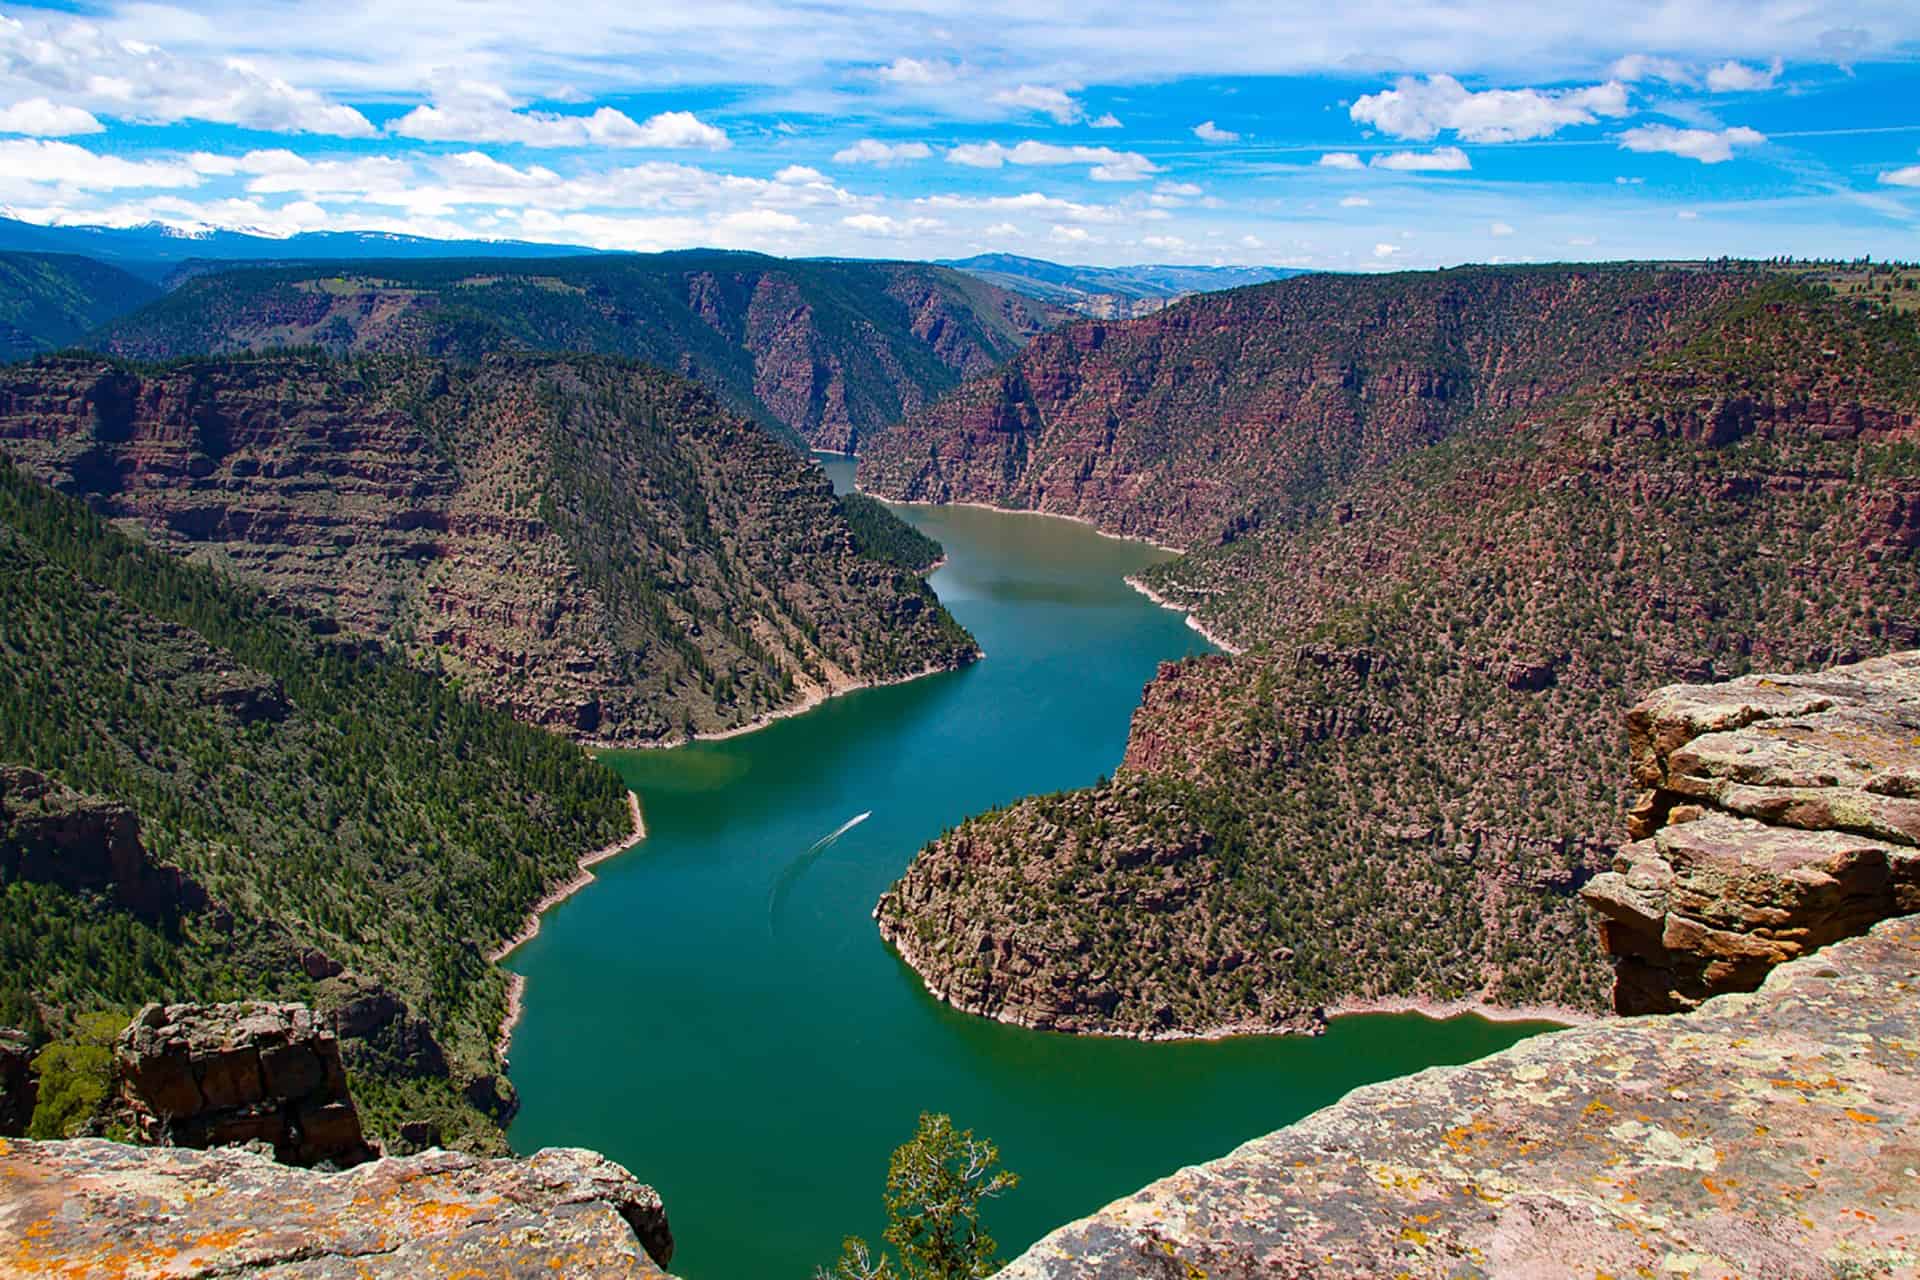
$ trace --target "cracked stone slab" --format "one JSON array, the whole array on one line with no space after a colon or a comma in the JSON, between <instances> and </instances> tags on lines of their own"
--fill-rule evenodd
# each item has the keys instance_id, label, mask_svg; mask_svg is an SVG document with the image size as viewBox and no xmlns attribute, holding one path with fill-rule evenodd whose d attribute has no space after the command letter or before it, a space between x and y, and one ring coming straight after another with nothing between
<instances>
[{"instance_id":1,"label":"cracked stone slab","mask_svg":"<svg viewBox=\"0 0 1920 1280\"><path fill-rule=\"evenodd\" d=\"M1178 1173L1046 1237L1001 1273L1005 1280L1114 1280L1139 1278L1472 1277L1829 1280L1836 1276L1913 1277L1920 1268L1920 918L1907 916L1773 970L1758 992L1718 997L1691 1014L1623 1019L1537 1037L1472 1065L1436 1069L1355 1091L1335 1105L1219 1159Z\"/></svg>"},{"instance_id":2,"label":"cracked stone slab","mask_svg":"<svg viewBox=\"0 0 1920 1280\"><path fill-rule=\"evenodd\" d=\"M41 1143L0 1140L0 1276L216 1277L243 1274L286 1280L334 1280L415 1277L579 1277L596 1280L662 1277L673 1248L660 1198L621 1167L589 1151L555 1148L521 1160L488 1160L442 1151L374 1161L339 1174L292 1168L245 1150L147 1149L97 1139Z\"/></svg>"}]
</instances>

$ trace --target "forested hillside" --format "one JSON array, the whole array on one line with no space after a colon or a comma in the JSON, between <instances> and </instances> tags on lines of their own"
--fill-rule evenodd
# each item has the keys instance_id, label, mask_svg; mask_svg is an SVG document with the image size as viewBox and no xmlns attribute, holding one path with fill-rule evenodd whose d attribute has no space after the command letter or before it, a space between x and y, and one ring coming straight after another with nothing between
<instances>
[{"instance_id":1,"label":"forested hillside","mask_svg":"<svg viewBox=\"0 0 1920 1280\"><path fill-rule=\"evenodd\" d=\"M882 930L945 997L964 1008L1039 1025L1143 1035L1314 1025L1322 1010L1381 996L1598 1008L1607 974L1572 890L1607 864L1623 833L1619 729L1626 706L1663 683L1824 666L1914 645L1920 633L1920 338L1912 316L1784 282L1759 280L1683 322L1631 366L1551 403L1513 396L1464 421L1452 437L1144 575L1148 584L1251 652L1165 665L1136 713L1124 766L1114 779L1088 791L1029 800L971 821L927 848L879 908Z\"/></svg>"},{"instance_id":2,"label":"forested hillside","mask_svg":"<svg viewBox=\"0 0 1920 1280\"><path fill-rule=\"evenodd\" d=\"M569 351L635 357L702 382L734 410L815 448L851 452L869 435L968 377L989 371L1053 321L1057 312L948 268L909 263L784 260L754 254L690 251L652 255L581 256L530 262L491 260L392 261L225 270L193 278L156 303L103 329L89 341L99 349L125 356L157 359L314 344L332 352L414 353L472 358L500 351Z\"/></svg>"},{"instance_id":3,"label":"forested hillside","mask_svg":"<svg viewBox=\"0 0 1920 1280\"><path fill-rule=\"evenodd\" d=\"M522 719L594 741L635 745L739 726L813 695L971 661L976 648L888 540L910 537L886 511L862 512L857 533L820 471L683 379L626 361L597 357L494 356L476 364L402 356L332 360L311 352L145 368L93 358L47 358L0 372L0 446L34 474L78 495L169 549L219 565L283 601L329 615L355 634L390 642L414 662Z\"/></svg>"},{"instance_id":4,"label":"forested hillside","mask_svg":"<svg viewBox=\"0 0 1920 1280\"><path fill-rule=\"evenodd\" d=\"M0 361L9 361L73 344L90 331L161 296L159 288L116 267L69 253L0 252Z\"/></svg>"},{"instance_id":5,"label":"forested hillside","mask_svg":"<svg viewBox=\"0 0 1920 1280\"><path fill-rule=\"evenodd\" d=\"M332 1005L398 996L412 1013L386 1014L392 1035L355 1045L350 1057L378 1117L385 1092L411 1093L418 1111L460 1114L459 1086L494 1075L492 1038L504 1011L504 975L483 957L515 930L540 894L573 873L577 857L627 831L627 807L617 778L570 743L461 697L448 682L336 635L325 619L285 607L211 569L135 543L89 510L0 460L0 764L0 1017L0 1021L58 1035L85 1012L158 1000L296 997ZM479 1146L500 1146L471 1111L464 1128ZM91 881L82 874L89 858L112 864ZM429 1032L406 1030L420 1016Z\"/></svg>"}]
</instances>

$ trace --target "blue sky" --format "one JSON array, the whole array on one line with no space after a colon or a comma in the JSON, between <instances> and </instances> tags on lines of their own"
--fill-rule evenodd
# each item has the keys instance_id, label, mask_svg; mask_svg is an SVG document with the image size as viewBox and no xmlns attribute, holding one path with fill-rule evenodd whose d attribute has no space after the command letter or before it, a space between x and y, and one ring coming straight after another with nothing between
<instances>
[{"instance_id":1,"label":"blue sky","mask_svg":"<svg viewBox=\"0 0 1920 1280\"><path fill-rule=\"evenodd\" d=\"M411 3L0 6L0 207L28 221L225 227L270 233L348 228L523 239L644 250L710 245L781 253L920 258L1004 251L1079 263L1236 262L1367 271L1491 261L1742 255L1920 257L1920 5L1908 3L1441 3L1140 5L1103 10L1046 0L922 0L909 4L577 0L562 7L479 0L415 0Z\"/></svg>"}]
</instances>

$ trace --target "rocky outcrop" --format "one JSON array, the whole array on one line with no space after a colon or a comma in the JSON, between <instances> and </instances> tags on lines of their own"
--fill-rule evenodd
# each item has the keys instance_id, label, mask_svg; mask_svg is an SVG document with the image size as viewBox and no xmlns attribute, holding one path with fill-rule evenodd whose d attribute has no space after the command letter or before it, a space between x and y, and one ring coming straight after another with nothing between
<instances>
[{"instance_id":1,"label":"rocky outcrop","mask_svg":"<svg viewBox=\"0 0 1920 1280\"><path fill-rule=\"evenodd\" d=\"M1628 718L1634 799L1628 821L1634 841L1621 849L1612 871L1586 885L1583 896L1599 915L1602 944L1616 965L1615 1008L1625 1014L1690 1009L1716 994L1754 990L1771 968L1897 915L1920 911L1920 652L1907 652L1805 675L1757 675L1718 685L1682 685L1661 690L1634 707Z\"/></svg>"},{"instance_id":2,"label":"rocky outcrop","mask_svg":"<svg viewBox=\"0 0 1920 1280\"><path fill-rule=\"evenodd\" d=\"M37 1082L32 1070L33 1048L25 1033L13 1028L0 1028L0 1138L24 1135L30 1122L37 1098Z\"/></svg>"},{"instance_id":3,"label":"rocky outcrop","mask_svg":"<svg viewBox=\"0 0 1920 1280\"><path fill-rule=\"evenodd\" d=\"M823 693L968 662L977 651L921 581L861 554L824 475L689 383L649 368L590 357L495 357L477 365L395 357L348 366L306 356L204 362L138 373L99 360L50 358L10 368L0 382L0 447L28 471L181 555L210 559L294 609L344 627L356 642L375 637L523 720L606 745L652 744L740 726ZM194 675L193 696L242 725L287 716L285 692L259 673L213 668Z\"/></svg>"},{"instance_id":4,"label":"rocky outcrop","mask_svg":"<svg viewBox=\"0 0 1920 1280\"><path fill-rule=\"evenodd\" d=\"M151 1145L203 1148L263 1142L282 1163L310 1166L322 1163L343 1167L363 1162L373 1154L362 1133L359 1116L348 1090L337 1037L329 1024L301 1004L146 1005L115 1046L114 1071L118 1099L140 1140Z\"/></svg>"},{"instance_id":5,"label":"rocky outcrop","mask_svg":"<svg viewBox=\"0 0 1920 1280\"><path fill-rule=\"evenodd\" d=\"M138 816L126 805L80 794L37 771L20 766L0 765L0 884L16 881L54 885L71 891L103 894L121 907L150 919L165 919L209 905L204 890L177 869L154 864L140 841Z\"/></svg>"},{"instance_id":6,"label":"rocky outcrop","mask_svg":"<svg viewBox=\"0 0 1920 1280\"><path fill-rule=\"evenodd\" d=\"M1337 1104L1212 1162L1180 1172L1044 1238L999 1274L1007 1280L1378 1276L1578 1278L1668 1275L1785 1280L1911 1274L1920 1262L1913 1231L1920 1207L1911 1134L1920 1122L1920 1076L1910 1047L1920 1030L1911 977L1920 965L1920 920L1901 918L1773 971L1758 993L1722 997L1685 1016L1623 1020L1540 1036L1469 1066L1437 1069L1355 1091Z\"/></svg>"},{"instance_id":7,"label":"rocky outcrop","mask_svg":"<svg viewBox=\"0 0 1920 1280\"><path fill-rule=\"evenodd\" d=\"M245 1275L291 1280L410 1280L437 1277L563 1277L597 1280L661 1277L674 1247L659 1195L620 1167L586 1150L548 1149L523 1160L486 1160L444 1151L376 1160L340 1174L292 1169L247 1151L148 1150L97 1140L50 1143L0 1142L0 1274L187 1278Z\"/></svg>"}]
</instances>

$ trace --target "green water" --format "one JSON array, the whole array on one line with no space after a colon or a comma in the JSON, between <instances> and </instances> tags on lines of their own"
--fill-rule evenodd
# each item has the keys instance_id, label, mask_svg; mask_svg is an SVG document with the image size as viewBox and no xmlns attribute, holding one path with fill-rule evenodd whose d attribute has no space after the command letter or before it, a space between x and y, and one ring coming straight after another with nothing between
<instances>
[{"instance_id":1,"label":"green water","mask_svg":"<svg viewBox=\"0 0 1920 1280\"><path fill-rule=\"evenodd\" d=\"M509 962L530 979L526 1011L511 1046L512 1074L524 1104L510 1134L517 1150L572 1144L602 1150L663 1193L678 1245L674 1271L690 1280L805 1279L849 1231L875 1238L887 1156L927 1108L996 1139L1022 1187L992 1206L990 1221L1008 1257L1044 1233L1185 1164L1211 1158L1373 1081L1486 1054L1542 1028L1382 1015L1338 1020L1326 1036L1160 1044L1043 1035L961 1015L932 1000L878 939L871 906L923 843L968 815L1032 793L1091 784L1120 760L1132 707L1158 662L1207 648L1176 614L1154 607L1121 581L1158 554L1064 521L963 509L902 508L902 514L944 544L950 561L931 579L942 600L981 642L988 659L964 671L851 695L739 739L609 757L642 798L650 838L597 870L598 882L546 915L542 932ZM808 848L858 814L862 821L794 875Z\"/></svg>"}]
</instances>

